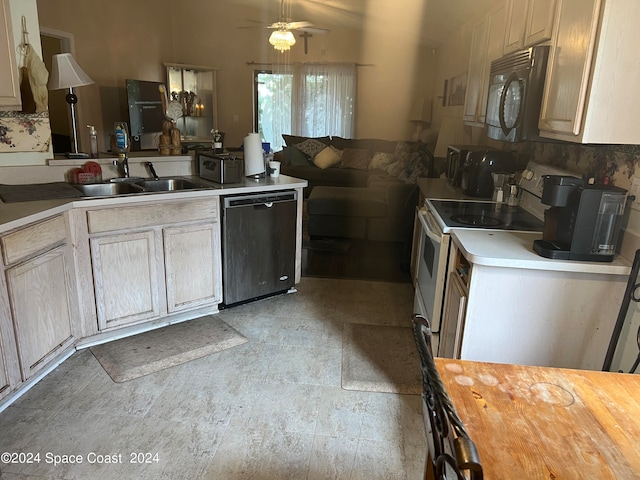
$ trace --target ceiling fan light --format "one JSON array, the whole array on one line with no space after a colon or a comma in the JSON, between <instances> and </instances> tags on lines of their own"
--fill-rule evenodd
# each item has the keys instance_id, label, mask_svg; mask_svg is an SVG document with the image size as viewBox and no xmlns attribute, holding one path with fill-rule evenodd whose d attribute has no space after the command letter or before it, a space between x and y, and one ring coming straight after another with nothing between
<instances>
[{"instance_id":1,"label":"ceiling fan light","mask_svg":"<svg viewBox=\"0 0 640 480\"><path fill-rule=\"evenodd\" d=\"M275 49L281 52L291 49L289 48L296 43L295 37L291 31L287 30L274 30L269 39L269 43L274 46Z\"/></svg>"}]
</instances>

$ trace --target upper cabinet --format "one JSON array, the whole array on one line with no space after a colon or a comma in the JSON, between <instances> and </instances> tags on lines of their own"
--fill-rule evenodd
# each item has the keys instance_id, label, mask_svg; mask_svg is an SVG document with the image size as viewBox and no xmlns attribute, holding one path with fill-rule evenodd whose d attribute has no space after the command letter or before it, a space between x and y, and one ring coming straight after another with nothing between
<instances>
[{"instance_id":1,"label":"upper cabinet","mask_svg":"<svg viewBox=\"0 0 640 480\"><path fill-rule=\"evenodd\" d=\"M504 54L508 54L533 45L547 41L551 38L556 2L556 0L509 0L507 10L507 18L504 48Z\"/></svg>"},{"instance_id":2,"label":"upper cabinet","mask_svg":"<svg viewBox=\"0 0 640 480\"><path fill-rule=\"evenodd\" d=\"M558 0L552 38L539 124L541 136L562 140L583 143L640 144L640 108L635 108L640 102L637 80L640 76L640 63L637 59L637 46L640 36L637 26L640 21L640 3L634 0L620 1L598 0Z\"/></svg>"},{"instance_id":3,"label":"upper cabinet","mask_svg":"<svg viewBox=\"0 0 640 480\"><path fill-rule=\"evenodd\" d=\"M0 65L3 65L0 69L0 110L21 110L21 101L16 54L11 23L11 17L9 7L9 0L0 0Z\"/></svg>"},{"instance_id":4,"label":"upper cabinet","mask_svg":"<svg viewBox=\"0 0 640 480\"><path fill-rule=\"evenodd\" d=\"M491 62L503 55L507 10L507 3L501 3L473 26L471 50L464 111L464 119L466 123L478 126L484 126L486 115L488 80Z\"/></svg>"}]
</instances>

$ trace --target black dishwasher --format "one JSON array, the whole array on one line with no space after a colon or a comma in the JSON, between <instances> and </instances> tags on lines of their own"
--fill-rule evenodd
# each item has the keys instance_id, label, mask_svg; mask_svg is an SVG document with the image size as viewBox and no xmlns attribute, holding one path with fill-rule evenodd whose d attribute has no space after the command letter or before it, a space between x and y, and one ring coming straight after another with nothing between
<instances>
[{"instance_id":1,"label":"black dishwasher","mask_svg":"<svg viewBox=\"0 0 640 480\"><path fill-rule=\"evenodd\" d=\"M278 192L227 196L222 197L223 306L229 306L285 291L295 286L295 259L296 239L297 191L282 191Z\"/></svg>"}]
</instances>

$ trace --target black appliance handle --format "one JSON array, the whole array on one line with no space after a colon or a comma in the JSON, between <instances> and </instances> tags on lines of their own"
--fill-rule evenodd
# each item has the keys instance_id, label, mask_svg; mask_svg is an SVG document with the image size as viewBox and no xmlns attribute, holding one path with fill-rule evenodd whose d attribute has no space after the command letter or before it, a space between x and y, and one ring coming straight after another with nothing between
<instances>
[{"instance_id":1,"label":"black appliance handle","mask_svg":"<svg viewBox=\"0 0 640 480\"><path fill-rule=\"evenodd\" d=\"M525 95L522 95L517 117L515 123L510 127L506 125L504 114L504 110L506 101L506 96L510 86L513 82L523 83L523 81L516 72L512 72L506 81L500 97L499 112L499 122L502 130L505 136L508 136L511 131L519 126L522 117L523 105Z\"/></svg>"}]
</instances>

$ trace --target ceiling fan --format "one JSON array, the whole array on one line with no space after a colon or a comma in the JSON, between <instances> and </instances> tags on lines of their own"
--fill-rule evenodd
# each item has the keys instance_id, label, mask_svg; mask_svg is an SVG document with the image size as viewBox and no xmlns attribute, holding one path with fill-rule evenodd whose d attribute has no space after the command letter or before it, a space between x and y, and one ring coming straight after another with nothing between
<instances>
[{"instance_id":1,"label":"ceiling fan","mask_svg":"<svg viewBox=\"0 0 640 480\"><path fill-rule=\"evenodd\" d=\"M307 52L307 40L314 33L325 33L329 31L328 29L314 27L312 23L307 21L293 21L287 15L285 9L285 0L281 0L281 10L279 19L275 22L265 26L265 28L274 30L269 38L269 42L277 50L281 52L289 50L296 42L295 38L292 31L301 31L305 42L305 55ZM288 8L290 9L290 4Z\"/></svg>"}]
</instances>

